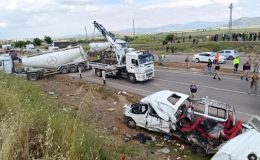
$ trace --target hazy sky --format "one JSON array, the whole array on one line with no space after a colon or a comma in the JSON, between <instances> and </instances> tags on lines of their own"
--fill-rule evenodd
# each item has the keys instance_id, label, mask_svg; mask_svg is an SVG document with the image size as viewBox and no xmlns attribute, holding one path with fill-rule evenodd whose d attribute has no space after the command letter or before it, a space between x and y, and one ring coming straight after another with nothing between
<instances>
[{"instance_id":1,"label":"hazy sky","mask_svg":"<svg viewBox=\"0 0 260 160\"><path fill-rule=\"evenodd\" d=\"M56 37L65 35L84 34L84 26L87 26L89 33L93 33L93 27L92 22L95 20L101 23L109 30L120 30L132 27L132 19L135 19L136 27L152 27L176 23L185 23L193 21L228 21L229 13L228 5L232 2L234 3L234 7L233 18L246 17L255 17L260 16L260 0L0 0L0 39L8 39L32 37L42 37L45 35Z\"/></svg>"}]
</instances>

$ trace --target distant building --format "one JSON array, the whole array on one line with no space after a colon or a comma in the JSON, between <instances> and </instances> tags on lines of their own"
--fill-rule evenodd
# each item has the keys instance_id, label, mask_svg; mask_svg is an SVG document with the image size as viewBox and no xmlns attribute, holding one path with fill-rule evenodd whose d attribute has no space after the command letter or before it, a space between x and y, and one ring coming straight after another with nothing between
<instances>
[{"instance_id":1,"label":"distant building","mask_svg":"<svg viewBox=\"0 0 260 160\"><path fill-rule=\"evenodd\" d=\"M12 48L12 45L10 44L3 44L2 47L2 49L8 49Z\"/></svg>"},{"instance_id":2,"label":"distant building","mask_svg":"<svg viewBox=\"0 0 260 160\"><path fill-rule=\"evenodd\" d=\"M31 50L35 48L34 45L35 44L26 44L26 50Z\"/></svg>"}]
</instances>

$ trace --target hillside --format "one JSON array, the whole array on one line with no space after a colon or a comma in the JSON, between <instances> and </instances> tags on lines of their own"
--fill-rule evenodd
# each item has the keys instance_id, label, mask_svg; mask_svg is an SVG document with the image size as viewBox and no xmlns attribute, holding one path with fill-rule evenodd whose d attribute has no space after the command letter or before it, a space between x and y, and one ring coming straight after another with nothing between
<instances>
[{"instance_id":1,"label":"hillside","mask_svg":"<svg viewBox=\"0 0 260 160\"><path fill-rule=\"evenodd\" d=\"M141 28L137 27L136 29L136 33L140 34L147 33L157 33L161 32L178 31L192 30L201 29L220 28L227 27L228 22L223 21L221 22L217 22L199 21L195 21L193 22L192 22L184 24L173 24L165 25L157 27L147 28ZM253 17L251 18L247 17L243 17L233 21L233 27L236 28L240 28L244 27L247 28L260 26L260 17ZM130 29L127 29L119 31L117 32L124 33L132 33L132 28L128 28Z\"/></svg>"}]
</instances>

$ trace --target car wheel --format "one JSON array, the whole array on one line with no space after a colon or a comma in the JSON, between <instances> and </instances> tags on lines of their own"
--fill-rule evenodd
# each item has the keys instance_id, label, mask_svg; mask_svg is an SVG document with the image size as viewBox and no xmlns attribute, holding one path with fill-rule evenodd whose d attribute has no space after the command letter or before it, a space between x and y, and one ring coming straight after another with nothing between
<instances>
[{"instance_id":1,"label":"car wheel","mask_svg":"<svg viewBox=\"0 0 260 160\"><path fill-rule=\"evenodd\" d=\"M199 63L200 61L197 57L195 60L195 63Z\"/></svg>"},{"instance_id":2,"label":"car wheel","mask_svg":"<svg viewBox=\"0 0 260 160\"><path fill-rule=\"evenodd\" d=\"M127 121L127 126L132 129L135 129L136 127L136 123L132 118L128 118Z\"/></svg>"},{"instance_id":3,"label":"car wheel","mask_svg":"<svg viewBox=\"0 0 260 160\"><path fill-rule=\"evenodd\" d=\"M257 160L257 158L256 154L252 153L250 153L247 158L249 159L247 160Z\"/></svg>"},{"instance_id":4,"label":"car wheel","mask_svg":"<svg viewBox=\"0 0 260 160\"><path fill-rule=\"evenodd\" d=\"M235 58L233 56L229 56L228 58L229 60L233 60Z\"/></svg>"},{"instance_id":5,"label":"car wheel","mask_svg":"<svg viewBox=\"0 0 260 160\"><path fill-rule=\"evenodd\" d=\"M129 74L129 78L128 76L130 82L133 83L137 82L136 81L136 78L134 74Z\"/></svg>"},{"instance_id":6,"label":"car wheel","mask_svg":"<svg viewBox=\"0 0 260 160\"><path fill-rule=\"evenodd\" d=\"M197 154L202 154L206 151L201 147L196 145L192 145L191 148L192 153Z\"/></svg>"}]
</instances>

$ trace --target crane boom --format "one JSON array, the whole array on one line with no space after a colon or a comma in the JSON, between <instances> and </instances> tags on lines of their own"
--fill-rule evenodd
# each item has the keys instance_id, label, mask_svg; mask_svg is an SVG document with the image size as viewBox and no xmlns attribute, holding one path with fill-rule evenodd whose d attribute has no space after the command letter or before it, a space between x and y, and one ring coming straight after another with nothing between
<instances>
[{"instance_id":1,"label":"crane boom","mask_svg":"<svg viewBox=\"0 0 260 160\"><path fill-rule=\"evenodd\" d=\"M98 23L99 22L94 21L93 23L95 28L99 30L103 36L107 39L107 41L111 43L112 48L116 56L118 66L119 65L123 64L122 63L122 59L126 54L125 48L124 48L118 43L113 35L108 31L107 31L105 27L102 27L104 26Z\"/></svg>"}]
</instances>

